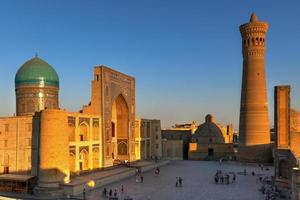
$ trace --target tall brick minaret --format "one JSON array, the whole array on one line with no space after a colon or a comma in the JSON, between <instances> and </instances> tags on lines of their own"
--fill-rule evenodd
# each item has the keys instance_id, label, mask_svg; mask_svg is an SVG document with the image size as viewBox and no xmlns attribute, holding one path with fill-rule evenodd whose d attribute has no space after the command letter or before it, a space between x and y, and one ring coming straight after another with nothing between
<instances>
[{"instance_id":1,"label":"tall brick minaret","mask_svg":"<svg viewBox=\"0 0 300 200\"><path fill-rule=\"evenodd\" d=\"M243 69L241 100L240 111L239 134L239 150L238 157L240 160L251 161L266 162L268 158L270 139L268 109L267 91L266 87L265 64L265 43L266 33L268 29L268 23L258 20L257 16L253 13L250 18L250 22L240 26L240 31L242 38Z\"/></svg>"}]
</instances>

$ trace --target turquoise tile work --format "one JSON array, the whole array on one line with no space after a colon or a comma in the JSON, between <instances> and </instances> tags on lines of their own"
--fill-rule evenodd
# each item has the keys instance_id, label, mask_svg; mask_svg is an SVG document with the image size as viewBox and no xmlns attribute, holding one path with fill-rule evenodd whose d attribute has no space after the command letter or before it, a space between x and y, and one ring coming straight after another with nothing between
<instances>
[{"instance_id":1,"label":"turquoise tile work","mask_svg":"<svg viewBox=\"0 0 300 200\"><path fill-rule=\"evenodd\" d=\"M54 86L59 87L59 78L57 73L52 66L51 66L46 62L38 57L34 57L22 65L20 69L18 71L15 77L15 86L17 87L23 85L31 85L50 86Z\"/></svg>"}]
</instances>

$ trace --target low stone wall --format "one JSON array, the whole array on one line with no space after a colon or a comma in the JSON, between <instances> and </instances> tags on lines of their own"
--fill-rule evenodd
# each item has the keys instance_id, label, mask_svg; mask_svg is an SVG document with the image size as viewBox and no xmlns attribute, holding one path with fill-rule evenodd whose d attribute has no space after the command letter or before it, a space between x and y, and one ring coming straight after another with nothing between
<instances>
[{"instance_id":1,"label":"low stone wall","mask_svg":"<svg viewBox=\"0 0 300 200\"><path fill-rule=\"evenodd\" d=\"M93 188L89 187L88 186L88 182L91 181L88 177L77 177L77 179L76 183L71 183L62 185L63 189L64 187L65 195L67 195L72 196L82 194L85 187L85 191L90 191L104 186L107 185L117 182L135 175L136 173L136 168L125 168L124 171L118 173L112 174L110 174L106 176L99 176L98 178L96 172L94 177L92 180L95 184ZM153 163L148 165L145 165L140 167L142 172L146 172L154 169L161 166L165 165L169 163L168 159L167 161L162 161L157 163Z\"/></svg>"},{"instance_id":2,"label":"low stone wall","mask_svg":"<svg viewBox=\"0 0 300 200\"><path fill-rule=\"evenodd\" d=\"M148 165L141 167L142 172L145 172L155 169L156 167L160 167L164 165L169 164L170 161L168 160L164 161L163 161L149 165Z\"/></svg>"}]
</instances>

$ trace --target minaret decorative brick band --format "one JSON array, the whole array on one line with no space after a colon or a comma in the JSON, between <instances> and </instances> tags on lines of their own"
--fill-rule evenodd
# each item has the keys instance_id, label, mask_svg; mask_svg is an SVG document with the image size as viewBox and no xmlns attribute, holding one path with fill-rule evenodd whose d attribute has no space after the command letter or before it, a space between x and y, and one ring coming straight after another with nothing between
<instances>
[{"instance_id":1,"label":"minaret decorative brick band","mask_svg":"<svg viewBox=\"0 0 300 200\"><path fill-rule=\"evenodd\" d=\"M268 23L258 20L257 16L253 13L250 18L250 22L240 26L240 31L242 38L243 69L242 85L241 92L240 118L239 127L239 156L244 160L254 161L258 159L257 156L263 156L259 151L263 148L265 151L265 146L269 146L270 140L268 109L267 91L266 84L265 61L266 33L268 29ZM264 158L260 157L259 160L265 160Z\"/></svg>"}]
</instances>

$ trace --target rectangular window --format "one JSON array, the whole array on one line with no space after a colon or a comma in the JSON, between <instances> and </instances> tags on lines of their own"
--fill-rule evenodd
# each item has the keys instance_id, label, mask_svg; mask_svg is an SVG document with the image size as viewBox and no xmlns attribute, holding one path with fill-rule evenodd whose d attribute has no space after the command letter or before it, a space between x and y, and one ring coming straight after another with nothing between
<instances>
[{"instance_id":1,"label":"rectangular window","mask_svg":"<svg viewBox=\"0 0 300 200\"><path fill-rule=\"evenodd\" d=\"M106 130L106 140L109 141L110 139L110 134L109 130Z\"/></svg>"},{"instance_id":2,"label":"rectangular window","mask_svg":"<svg viewBox=\"0 0 300 200\"><path fill-rule=\"evenodd\" d=\"M10 167L6 166L4 168L4 174L9 174L9 168Z\"/></svg>"},{"instance_id":3,"label":"rectangular window","mask_svg":"<svg viewBox=\"0 0 300 200\"><path fill-rule=\"evenodd\" d=\"M69 115L68 120L68 125L74 127L75 125L76 118L74 117L70 117Z\"/></svg>"}]
</instances>

